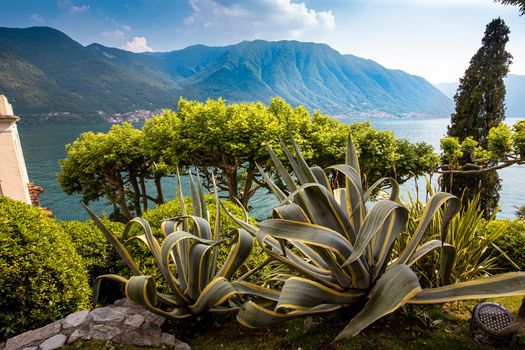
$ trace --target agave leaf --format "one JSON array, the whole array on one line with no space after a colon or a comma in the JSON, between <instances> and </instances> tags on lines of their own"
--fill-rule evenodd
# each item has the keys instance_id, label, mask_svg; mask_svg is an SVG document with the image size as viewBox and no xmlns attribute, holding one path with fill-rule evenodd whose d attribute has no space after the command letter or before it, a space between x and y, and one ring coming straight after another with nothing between
<instances>
[{"instance_id":1,"label":"agave leaf","mask_svg":"<svg viewBox=\"0 0 525 350\"><path fill-rule=\"evenodd\" d=\"M358 158L357 153L350 134L348 135L347 144L347 148L345 158L345 163L353 168L359 176L360 177L361 172Z\"/></svg>"},{"instance_id":2,"label":"agave leaf","mask_svg":"<svg viewBox=\"0 0 525 350\"><path fill-rule=\"evenodd\" d=\"M449 284L450 277L455 263L456 255L456 249L453 245L443 244L441 247L441 254L439 274L441 285Z\"/></svg>"},{"instance_id":3,"label":"agave leaf","mask_svg":"<svg viewBox=\"0 0 525 350\"><path fill-rule=\"evenodd\" d=\"M420 241L433 218L435 214L444 204L449 203L444 216L443 217L443 222L442 227L447 225L450 220L458 211L460 207L461 201L456 197L451 194L442 192L438 192L428 201L416 230L409 243L398 259L394 264L406 264L414 253ZM446 240L440 239L444 242Z\"/></svg>"},{"instance_id":4,"label":"agave leaf","mask_svg":"<svg viewBox=\"0 0 525 350\"><path fill-rule=\"evenodd\" d=\"M190 247L189 265L188 284L187 290L185 292L191 300L195 300L203 289L208 284L209 272L209 256L211 252L212 245L195 242Z\"/></svg>"},{"instance_id":5,"label":"agave leaf","mask_svg":"<svg viewBox=\"0 0 525 350\"><path fill-rule=\"evenodd\" d=\"M270 236L262 237L262 242L267 243L271 246L271 250L264 244L259 243L265 253L275 260L305 276L318 281L330 287L330 288L342 290L342 289L337 283L337 282L330 273L330 271L321 269L304 261L291 252L288 253L287 257L283 256L280 251L279 245L275 240L271 243Z\"/></svg>"},{"instance_id":6,"label":"agave leaf","mask_svg":"<svg viewBox=\"0 0 525 350\"><path fill-rule=\"evenodd\" d=\"M282 203L286 197L286 196L282 191L271 179L259 165L258 163L255 163L257 168L259 172L263 177L264 180L270 189L274 194L278 200Z\"/></svg>"},{"instance_id":7,"label":"agave leaf","mask_svg":"<svg viewBox=\"0 0 525 350\"><path fill-rule=\"evenodd\" d=\"M187 290L190 278L189 274L190 264L190 260L188 257L186 260L180 259L179 252L184 243L188 243L188 241L192 239L197 242L206 244L213 248L213 244L218 244L217 242L206 240L184 231L177 231L168 235L162 243L161 250L161 256L162 266L161 271L172 292L174 297L182 304L188 303L188 300L182 291ZM175 263L177 266L177 270L179 283L177 285L175 277L169 268L170 262L170 258L174 252L175 257ZM195 289L196 282L194 279L194 287ZM185 273L189 273L186 276Z\"/></svg>"},{"instance_id":8,"label":"agave leaf","mask_svg":"<svg viewBox=\"0 0 525 350\"><path fill-rule=\"evenodd\" d=\"M184 199L182 188L182 184L178 166L177 167L177 197L178 197L181 210L181 214L182 216L186 216L189 214L188 213ZM185 231L189 231L189 226L187 220L183 222L183 226L182 230Z\"/></svg>"},{"instance_id":9,"label":"agave leaf","mask_svg":"<svg viewBox=\"0 0 525 350\"><path fill-rule=\"evenodd\" d=\"M191 314L186 308L175 308L168 312L156 307L158 294L156 290L155 282L151 276L132 276L126 284L125 292L127 297L133 302L143 307L151 312L164 317L177 318L183 318L191 316Z\"/></svg>"},{"instance_id":10,"label":"agave leaf","mask_svg":"<svg viewBox=\"0 0 525 350\"><path fill-rule=\"evenodd\" d=\"M364 194L364 201L367 202L378 187L379 187L386 182L389 182L390 184L391 191L389 199L393 201L397 201L399 199L400 189L399 184L395 179L387 177L385 177L378 180L368 188L368 189Z\"/></svg>"},{"instance_id":11,"label":"agave leaf","mask_svg":"<svg viewBox=\"0 0 525 350\"><path fill-rule=\"evenodd\" d=\"M256 234L260 245L262 245L264 238L269 234L273 237L280 239L287 239L292 241L296 241L313 246L315 251L325 262L343 288L354 285L359 288L364 288L368 287L369 281L369 275L364 266L359 261L351 265L348 271L343 269L330 253L334 253L341 262L352 253L352 247L344 237L337 232L323 226L307 223L277 219L269 219L257 224L261 230Z\"/></svg>"},{"instance_id":12,"label":"agave leaf","mask_svg":"<svg viewBox=\"0 0 525 350\"><path fill-rule=\"evenodd\" d=\"M222 277L216 277L204 288L193 305L189 306L193 314L197 315L203 312L212 307L214 307L224 303L227 300L238 292L236 290L226 278Z\"/></svg>"},{"instance_id":13,"label":"agave leaf","mask_svg":"<svg viewBox=\"0 0 525 350\"><path fill-rule=\"evenodd\" d=\"M289 150L281 138L280 141L282 147L294 172L298 179L300 184L304 184L313 182L317 182L315 177L311 171L308 165L304 159L293 137L291 137L292 145L294 149L295 153L295 157L291 154Z\"/></svg>"},{"instance_id":14,"label":"agave leaf","mask_svg":"<svg viewBox=\"0 0 525 350\"><path fill-rule=\"evenodd\" d=\"M223 209L232 220L252 235L255 236L257 231L257 228L249 224L247 220L245 221L239 219L227 209L225 205L221 202L221 206Z\"/></svg>"},{"instance_id":15,"label":"agave leaf","mask_svg":"<svg viewBox=\"0 0 525 350\"><path fill-rule=\"evenodd\" d=\"M445 286L436 288L424 289L413 297L409 302L412 304L428 304L449 302L453 301L486 298L525 295L525 272L510 272L488 277L475 279L470 281Z\"/></svg>"},{"instance_id":16,"label":"agave leaf","mask_svg":"<svg viewBox=\"0 0 525 350\"><path fill-rule=\"evenodd\" d=\"M94 280L93 287L93 306L97 305L100 293L100 289L102 281L105 280L111 280L122 284L126 284L129 280L121 276L114 274L106 274L104 275L99 276Z\"/></svg>"},{"instance_id":17,"label":"agave leaf","mask_svg":"<svg viewBox=\"0 0 525 350\"><path fill-rule=\"evenodd\" d=\"M82 204L87 213L104 235L108 241L115 249L119 255L130 268L135 275L143 275L143 274L125 247L116 237L102 222L94 212L86 205Z\"/></svg>"},{"instance_id":18,"label":"agave leaf","mask_svg":"<svg viewBox=\"0 0 525 350\"><path fill-rule=\"evenodd\" d=\"M291 202L291 198L302 208L307 215L310 222L330 228L342 234L351 242L355 242L355 232L350 224L348 216L338 204L334 196L327 188L320 184L316 183L308 183L301 186L289 196Z\"/></svg>"},{"instance_id":19,"label":"agave leaf","mask_svg":"<svg viewBox=\"0 0 525 350\"><path fill-rule=\"evenodd\" d=\"M293 318L330 312L340 309L343 305L319 305L307 310L301 310L295 311L285 314L269 310L251 301L250 301L242 305L237 316L237 320L243 325L250 328L265 328L275 326L282 322L286 321Z\"/></svg>"},{"instance_id":20,"label":"agave leaf","mask_svg":"<svg viewBox=\"0 0 525 350\"><path fill-rule=\"evenodd\" d=\"M257 235L259 242L263 243L259 238L271 233L273 237L284 239L294 240L326 249L333 252L342 257L349 256L352 252L352 247L339 233L326 227L314 224L280 219L269 219L256 224L260 229Z\"/></svg>"},{"instance_id":21,"label":"agave leaf","mask_svg":"<svg viewBox=\"0 0 525 350\"><path fill-rule=\"evenodd\" d=\"M379 237L382 239L376 242L373 253L375 258L383 260L381 254L385 255L389 250L391 245L406 223L406 209L398 203L388 200L384 200L378 202L371 210L366 217L362 225L357 237L352 254L348 257L343 266L347 266L357 260L365 251L368 245L379 232L386 234ZM382 231L388 219L391 219L386 231ZM372 260L368 263L372 265ZM398 218L400 220L394 220Z\"/></svg>"},{"instance_id":22,"label":"agave leaf","mask_svg":"<svg viewBox=\"0 0 525 350\"><path fill-rule=\"evenodd\" d=\"M341 173L345 176L346 188L345 186L347 196L346 201L347 205L345 206L347 210L347 215L350 220L350 224L354 232L359 232L366 210L362 187L363 187L359 173L354 168L349 165L343 164L329 166L326 170L335 170ZM352 244L355 242L355 237L350 237Z\"/></svg>"},{"instance_id":23,"label":"agave leaf","mask_svg":"<svg viewBox=\"0 0 525 350\"><path fill-rule=\"evenodd\" d=\"M212 179L214 191L215 203L216 207L215 218L215 222L213 236L213 240L218 241L220 240L221 221L221 217L220 202L216 180L215 176L212 173ZM210 280L215 276L217 267L218 255L218 248L219 247L215 246L212 253L212 264L208 278Z\"/></svg>"},{"instance_id":24,"label":"agave leaf","mask_svg":"<svg viewBox=\"0 0 525 350\"><path fill-rule=\"evenodd\" d=\"M196 174L197 182L197 193L200 203L201 215L199 215L207 221L209 220L209 216L208 214L206 202L204 196L203 186L201 177L200 176L199 170L197 168L197 176Z\"/></svg>"},{"instance_id":25,"label":"agave leaf","mask_svg":"<svg viewBox=\"0 0 525 350\"><path fill-rule=\"evenodd\" d=\"M442 247L443 245L448 247L448 246L452 247L451 245L447 243L443 243L442 241L438 240L431 240L418 247L410 259L407 263L408 266L411 266L426 255L427 254L434 250Z\"/></svg>"},{"instance_id":26,"label":"agave leaf","mask_svg":"<svg viewBox=\"0 0 525 350\"><path fill-rule=\"evenodd\" d=\"M284 166L277 156L270 147L266 147L274 164L279 174L287 188L289 192L292 192L296 190L297 186L297 185Z\"/></svg>"},{"instance_id":27,"label":"agave leaf","mask_svg":"<svg viewBox=\"0 0 525 350\"><path fill-rule=\"evenodd\" d=\"M421 291L421 287L417 275L406 265L397 265L384 273L378 280L370 294L369 299L364 307L337 336L334 341L338 342L346 338L352 337L356 335L363 329L378 319L394 311L403 305Z\"/></svg>"},{"instance_id":28,"label":"agave leaf","mask_svg":"<svg viewBox=\"0 0 525 350\"><path fill-rule=\"evenodd\" d=\"M256 284L244 281L232 281L231 284L239 294L247 294L264 298L268 300L278 301L281 293L279 291L268 288L266 288Z\"/></svg>"},{"instance_id":29,"label":"agave leaf","mask_svg":"<svg viewBox=\"0 0 525 350\"><path fill-rule=\"evenodd\" d=\"M310 170L313 175L318 183L324 186L330 191L332 191L331 185L329 180L326 174L323 170L323 169L317 166L313 166L315 167L310 167Z\"/></svg>"},{"instance_id":30,"label":"agave leaf","mask_svg":"<svg viewBox=\"0 0 525 350\"><path fill-rule=\"evenodd\" d=\"M218 271L217 277L224 277L230 280L234 274L240 266L242 266L248 257L253 247L254 241L253 237L246 231L241 229L237 229L235 235L231 240L235 242L232 246L225 262L222 268Z\"/></svg>"},{"instance_id":31,"label":"agave leaf","mask_svg":"<svg viewBox=\"0 0 525 350\"><path fill-rule=\"evenodd\" d=\"M198 186L195 182L192 174L190 170L189 174L190 190L190 196L192 204L193 212L193 216L201 217L205 217L204 208L202 208L202 203L199 195Z\"/></svg>"},{"instance_id":32,"label":"agave leaf","mask_svg":"<svg viewBox=\"0 0 525 350\"><path fill-rule=\"evenodd\" d=\"M285 309L303 310L309 308L322 304L334 304L349 305L360 301L365 293L360 290L346 290L342 292L331 289L321 284L311 280L299 277L291 277L285 281L275 310L281 312Z\"/></svg>"}]
</instances>

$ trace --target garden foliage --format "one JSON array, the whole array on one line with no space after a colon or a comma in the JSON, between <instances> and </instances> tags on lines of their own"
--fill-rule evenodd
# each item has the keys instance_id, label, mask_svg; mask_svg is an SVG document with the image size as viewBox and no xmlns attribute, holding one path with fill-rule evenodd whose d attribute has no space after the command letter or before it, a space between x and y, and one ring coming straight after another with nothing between
<instances>
[{"instance_id":1,"label":"garden foliage","mask_svg":"<svg viewBox=\"0 0 525 350\"><path fill-rule=\"evenodd\" d=\"M121 126L115 126L107 133L85 133L67 147L67 157L60 162L59 184L67 194L81 193L85 204L104 196L112 203L117 213L129 220L135 215L140 216L148 209L148 203L163 204L164 198L161 178L175 174L176 166L195 166L200 168L205 187L212 191L212 172L217 180L217 186L232 200L238 200L246 207L257 189L265 184L257 170L256 163L268 172L273 172L273 166L265 147L278 145L278 138L293 135L306 158L313 163L324 166L343 161L346 138L349 132L353 136L363 164L365 186L384 176L396 177L401 183L413 175L428 172L436 166L438 160L431 147L424 143L414 144L395 138L391 132L373 129L369 123L356 123L348 125L318 112L311 113L301 106L294 108L278 97L267 106L261 103L249 103L227 104L223 99L209 100L204 103L180 99L177 112L165 110L163 114L147 121L140 130L126 123ZM147 180L155 182L155 190L148 190ZM281 158L285 155L275 148Z\"/></svg>"},{"instance_id":2,"label":"garden foliage","mask_svg":"<svg viewBox=\"0 0 525 350\"><path fill-rule=\"evenodd\" d=\"M35 329L75 311L89 307L91 292L86 271L82 258L76 251L73 243L60 225L53 218L48 218L43 210L0 196L0 339L8 337L31 329Z\"/></svg>"}]
</instances>

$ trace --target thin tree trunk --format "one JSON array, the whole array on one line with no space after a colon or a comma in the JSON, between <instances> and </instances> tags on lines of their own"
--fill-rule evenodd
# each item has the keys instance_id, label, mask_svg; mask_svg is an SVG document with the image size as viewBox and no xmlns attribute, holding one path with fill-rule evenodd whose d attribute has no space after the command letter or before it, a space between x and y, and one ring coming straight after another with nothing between
<instances>
[{"instance_id":1,"label":"thin tree trunk","mask_svg":"<svg viewBox=\"0 0 525 350\"><path fill-rule=\"evenodd\" d=\"M155 175L155 176L154 180L157 192L157 204L163 204L164 202L163 192L162 187L161 178L163 178L159 175Z\"/></svg>"},{"instance_id":2,"label":"thin tree trunk","mask_svg":"<svg viewBox=\"0 0 525 350\"><path fill-rule=\"evenodd\" d=\"M133 194L133 200L135 209L137 216L141 216L142 212L140 203L140 199L141 193L137 180L136 175L134 172L130 172L129 175L130 182L133 188L134 193Z\"/></svg>"},{"instance_id":3,"label":"thin tree trunk","mask_svg":"<svg viewBox=\"0 0 525 350\"><path fill-rule=\"evenodd\" d=\"M140 178L140 184L142 192L142 196L143 206L144 211L147 211L148 209L148 198L146 188L144 175L143 177L142 175L138 178Z\"/></svg>"},{"instance_id":4,"label":"thin tree trunk","mask_svg":"<svg viewBox=\"0 0 525 350\"><path fill-rule=\"evenodd\" d=\"M254 161L250 161L247 171L247 173L244 187L243 192L241 195L240 201L242 205L247 209L249 201L254 194L255 193L251 191L253 184L254 179L256 172L256 168L255 163Z\"/></svg>"}]
</instances>

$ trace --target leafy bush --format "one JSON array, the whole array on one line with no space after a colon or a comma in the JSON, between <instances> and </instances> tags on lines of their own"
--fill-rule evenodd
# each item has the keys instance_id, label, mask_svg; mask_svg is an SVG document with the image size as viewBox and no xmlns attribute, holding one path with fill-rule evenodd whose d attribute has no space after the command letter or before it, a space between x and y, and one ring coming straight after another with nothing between
<instances>
[{"instance_id":1,"label":"leafy bush","mask_svg":"<svg viewBox=\"0 0 525 350\"><path fill-rule=\"evenodd\" d=\"M81 257L76 251L69 237L55 220L47 217L43 211L25 204L0 196L0 338L8 337L21 332L39 327L75 311L88 307L91 293L88 283L88 276Z\"/></svg>"},{"instance_id":2,"label":"leafy bush","mask_svg":"<svg viewBox=\"0 0 525 350\"><path fill-rule=\"evenodd\" d=\"M488 232L503 231L502 235L494 242L499 249L492 249L492 255L498 256L496 260L496 266L503 271L525 271L525 222L517 220L495 220L487 224L484 230ZM508 258L501 254L499 250L505 253L508 257ZM516 264L515 266L512 262Z\"/></svg>"},{"instance_id":3,"label":"leafy bush","mask_svg":"<svg viewBox=\"0 0 525 350\"><path fill-rule=\"evenodd\" d=\"M504 233L503 228L495 227L486 231L485 226L493 221L493 217L489 220L483 220L483 212L479 206L479 194L466 204L462 203L460 211L450 220L448 225L447 240L456 250L454 261L451 272L451 277L457 282L467 281L474 278L490 274L499 270L499 266L496 259L501 253L493 251L492 247ZM435 271L439 269L440 261L439 254L435 253L419 260L412 268L422 277L422 286L438 286L439 282L435 275ZM417 227L425 206L417 200L411 200L408 204L409 213L407 225L395 246L396 251L402 250L408 243L411 238L411 233ZM442 220L443 213L440 209L435 215L425 233L424 238L428 240L440 239L443 227Z\"/></svg>"},{"instance_id":4,"label":"leafy bush","mask_svg":"<svg viewBox=\"0 0 525 350\"><path fill-rule=\"evenodd\" d=\"M112 273L121 273L128 268L125 264L121 263L114 249L109 243L93 221L84 222L74 221L61 222L61 226L71 239L77 251L82 257L88 273L90 283L92 283L96 277L103 274ZM112 230L119 232L123 230L124 226L121 222L114 222L107 219L102 219L103 223Z\"/></svg>"}]
</instances>

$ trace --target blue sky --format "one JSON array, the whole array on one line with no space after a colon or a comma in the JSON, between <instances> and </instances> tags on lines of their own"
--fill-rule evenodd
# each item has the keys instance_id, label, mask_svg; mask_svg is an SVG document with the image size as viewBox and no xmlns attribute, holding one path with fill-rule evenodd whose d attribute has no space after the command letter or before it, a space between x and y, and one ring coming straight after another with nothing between
<instances>
[{"instance_id":1,"label":"blue sky","mask_svg":"<svg viewBox=\"0 0 525 350\"><path fill-rule=\"evenodd\" d=\"M494 3L490 0L134 0L1 0L0 26L21 27L44 25L59 29L84 45L96 42L133 51L166 51L183 48L192 44L225 45L253 39L279 40L286 39L327 43L338 51L372 59L389 68L400 69L423 77L434 83L456 81L462 76L471 57L479 47L486 24L496 17L502 17L511 29L511 38L508 48L515 58L510 73L525 75L525 16L519 17L517 8Z\"/></svg>"}]
</instances>

